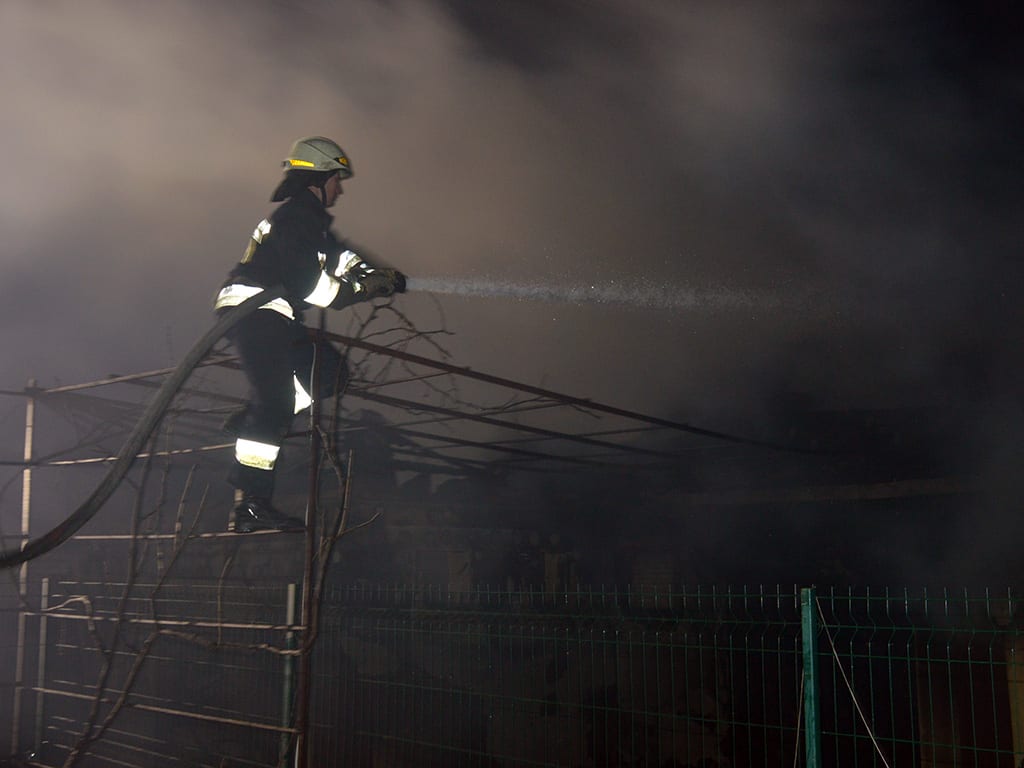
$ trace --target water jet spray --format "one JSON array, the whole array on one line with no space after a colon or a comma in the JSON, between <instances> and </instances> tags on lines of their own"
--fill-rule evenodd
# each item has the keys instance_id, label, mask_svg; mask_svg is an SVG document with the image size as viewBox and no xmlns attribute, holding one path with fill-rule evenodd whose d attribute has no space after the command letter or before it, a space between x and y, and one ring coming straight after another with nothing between
<instances>
[{"instance_id":1,"label":"water jet spray","mask_svg":"<svg viewBox=\"0 0 1024 768\"><path fill-rule=\"evenodd\" d=\"M602 284L592 283L568 286L533 282L525 283L483 278L431 277L423 278L411 277L406 280L407 291L489 298L506 298L554 303L619 305L658 310L733 309L770 309L783 305L779 297L766 291L722 287L694 288L673 286L648 280L611 281Z\"/></svg>"}]
</instances>

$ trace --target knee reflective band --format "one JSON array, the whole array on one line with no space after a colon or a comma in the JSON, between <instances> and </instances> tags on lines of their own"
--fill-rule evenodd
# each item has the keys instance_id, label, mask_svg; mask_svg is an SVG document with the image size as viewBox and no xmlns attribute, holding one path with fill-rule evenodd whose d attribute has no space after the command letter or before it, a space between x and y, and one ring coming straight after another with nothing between
<instances>
[{"instance_id":1,"label":"knee reflective band","mask_svg":"<svg viewBox=\"0 0 1024 768\"><path fill-rule=\"evenodd\" d=\"M237 462L244 466L268 471L273 469L281 446L246 439L237 438L235 448L235 457Z\"/></svg>"},{"instance_id":2,"label":"knee reflective band","mask_svg":"<svg viewBox=\"0 0 1024 768\"><path fill-rule=\"evenodd\" d=\"M272 302L283 295L286 290L280 284L259 293L238 305L236 309L221 316L212 327L195 343L147 406L134 430L124 444L107 474L86 500L67 518L43 535L23 543L21 547L0 552L0 568L8 568L19 565L49 552L72 536L95 515L120 484L165 414L175 396L195 369L230 329L242 319L268 302Z\"/></svg>"},{"instance_id":3,"label":"knee reflective band","mask_svg":"<svg viewBox=\"0 0 1024 768\"><path fill-rule=\"evenodd\" d=\"M303 386L296 376L293 376L295 395L294 413L297 414L311 405L313 401L310 395Z\"/></svg>"}]
</instances>

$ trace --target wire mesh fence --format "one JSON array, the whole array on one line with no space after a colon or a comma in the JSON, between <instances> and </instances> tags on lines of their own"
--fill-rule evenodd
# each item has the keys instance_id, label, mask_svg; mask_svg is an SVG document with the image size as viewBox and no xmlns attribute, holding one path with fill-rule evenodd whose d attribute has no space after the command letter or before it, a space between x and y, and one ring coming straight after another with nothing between
<instances>
[{"instance_id":1,"label":"wire mesh fence","mask_svg":"<svg viewBox=\"0 0 1024 768\"><path fill-rule=\"evenodd\" d=\"M34 641L26 646L25 688L20 741L41 765L62 765L74 754L80 765L198 766L223 765L226 757L241 765L276 765L282 735L289 731L287 693L290 657L272 651L285 648L292 632L285 622L288 589L194 584L161 587L157 594L154 585L59 581L40 584L41 611L34 614Z\"/></svg>"},{"instance_id":2,"label":"wire mesh fence","mask_svg":"<svg viewBox=\"0 0 1024 768\"><path fill-rule=\"evenodd\" d=\"M339 636L348 664L329 685L348 689L356 720L346 731L358 747L352 752L388 765L522 765L559 766L791 764L797 743L799 620L792 593L762 592L745 596L718 593L492 592L455 593L393 589L376 591L340 590L332 595L331 633ZM333 753L337 747L326 738L321 742Z\"/></svg>"},{"instance_id":3,"label":"wire mesh fence","mask_svg":"<svg viewBox=\"0 0 1024 768\"><path fill-rule=\"evenodd\" d=\"M311 719L308 730L310 764L320 766L985 766L1017 768L1024 756L1024 677L1021 673L1022 636L1016 596L923 591L804 591L794 588L532 591L361 586L326 589L312 661ZM195 584L162 590L158 599L123 600L124 585L59 582L46 598L49 608L29 614L19 738L21 755L32 752L37 765L62 765L77 747L80 765L171 766L283 766L290 733L298 629L287 621L288 587ZM810 617L818 646L813 679L802 674L810 647L801 632ZM816 731L820 752L809 750L808 726Z\"/></svg>"},{"instance_id":4,"label":"wire mesh fence","mask_svg":"<svg viewBox=\"0 0 1024 768\"><path fill-rule=\"evenodd\" d=\"M871 764L929 766L1004 766L1018 768L1024 759L1024 691L1020 669L1022 646L1019 598L1008 592L1001 593L920 589L820 593L814 607L820 624L822 673L817 685L821 701L823 753L827 765L865 765L863 755L873 755Z\"/></svg>"}]
</instances>

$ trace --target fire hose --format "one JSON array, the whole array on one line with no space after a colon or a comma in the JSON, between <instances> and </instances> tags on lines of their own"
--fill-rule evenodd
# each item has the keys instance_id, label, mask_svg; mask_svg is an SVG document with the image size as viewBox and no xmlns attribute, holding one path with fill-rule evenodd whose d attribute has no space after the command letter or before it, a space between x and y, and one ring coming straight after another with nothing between
<instances>
[{"instance_id":1,"label":"fire hose","mask_svg":"<svg viewBox=\"0 0 1024 768\"><path fill-rule=\"evenodd\" d=\"M22 547L0 552L0 569L7 569L35 559L57 547L72 536L94 517L119 486L172 403L177 393L214 346L234 325L266 303L284 295L285 287L278 285L264 290L222 314L217 321L194 345L162 385L148 406L131 434L116 457L107 474L88 498L69 516L45 534L24 543Z\"/></svg>"}]
</instances>

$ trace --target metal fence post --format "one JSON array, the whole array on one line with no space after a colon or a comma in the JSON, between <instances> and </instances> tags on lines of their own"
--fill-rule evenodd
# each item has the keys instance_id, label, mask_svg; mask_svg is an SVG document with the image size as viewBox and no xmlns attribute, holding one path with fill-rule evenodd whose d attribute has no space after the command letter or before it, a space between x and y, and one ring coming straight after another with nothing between
<instances>
[{"instance_id":1,"label":"metal fence post","mask_svg":"<svg viewBox=\"0 0 1024 768\"><path fill-rule=\"evenodd\" d=\"M319 379L322 361L321 356L321 345L325 343L324 334L326 327L326 309L319 312L319 331L315 336L310 388L311 403L309 420L310 428L310 464L305 516L306 531L305 538L306 543L301 605L301 622L303 629L301 652L299 656L296 693L294 768L309 768L308 724L310 707L312 639L314 635L313 627L314 559L316 555L315 531L316 513L319 504L320 460L322 449L319 429L321 412Z\"/></svg>"},{"instance_id":2,"label":"metal fence post","mask_svg":"<svg viewBox=\"0 0 1024 768\"><path fill-rule=\"evenodd\" d=\"M819 709L820 690L817 635L818 625L816 612L817 604L815 587L800 589L802 640L803 682L803 709L805 729L806 768L821 768L821 739Z\"/></svg>"},{"instance_id":3,"label":"metal fence post","mask_svg":"<svg viewBox=\"0 0 1024 768\"><path fill-rule=\"evenodd\" d=\"M281 726L287 728L291 727L295 715L294 696L295 656L288 655L284 656L282 690L282 711ZM286 624L289 628L285 634L285 649L294 650L296 646L295 633L292 629L296 622L297 585L293 582L288 584L287 591ZM281 733L281 745L280 762L284 762L291 744L291 736L287 733Z\"/></svg>"},{"instance_id":4,"label":"metal fence post","mask_svg":"<svg viewBox=\"0 0 1024 768\"><path fill-rule=\"evenodd\" d=\"M46 612L49 606L49 577L43 577L41 583L39 629L35 726L35 733L34 752L37 759L42 747L44 739L44 711L46 679L47 647L47 617Z\"/></svg>"},{"instance_id":5,"label":"metal fence post","mask_svg":"<svg viewBox=\"0 0 1024 768\"><path fill-rule=\"evenodd\" d=\"M12 708L11 739L12 752L17 753L20 747L21 710L23 696L26 631L26 622L27 618L24 606L27 595L28 575L28 561L20 565L18 580L18 592L21 604L18 614L14 688ZM30 528L31 493L35 408L35 397L30 393L35 389L36 383L34 379L29 379L27 390L24 447L23 455L25 466L22 471L21 546L23 550L29 540Z\"/></svg>"}]
</instances>

